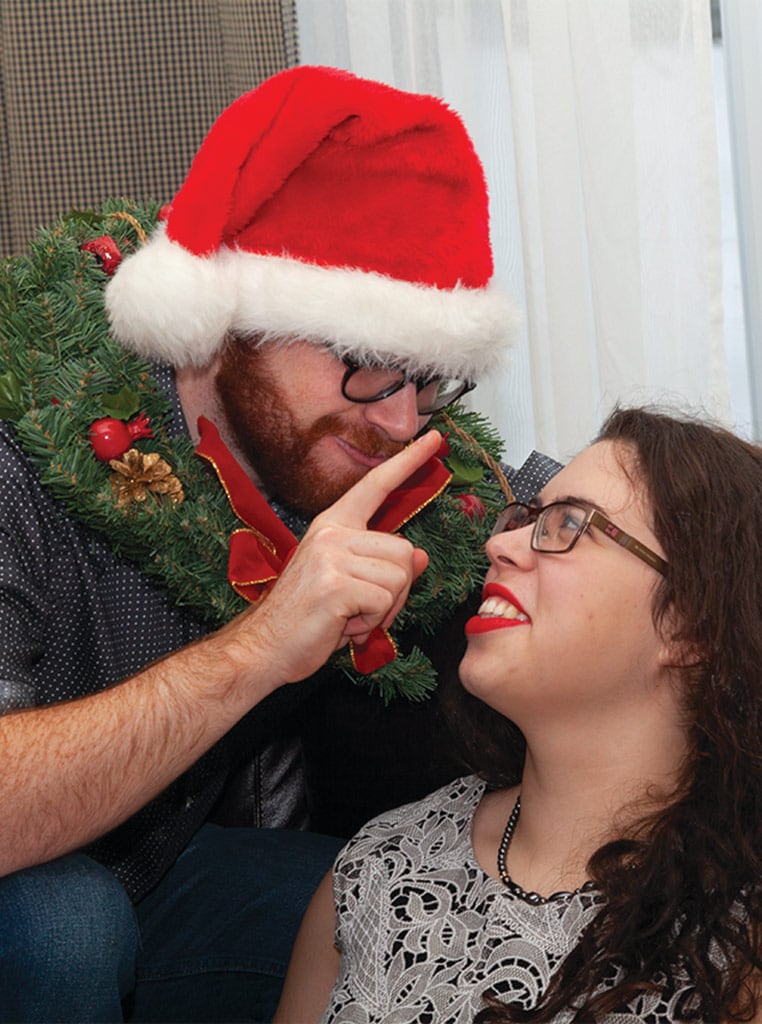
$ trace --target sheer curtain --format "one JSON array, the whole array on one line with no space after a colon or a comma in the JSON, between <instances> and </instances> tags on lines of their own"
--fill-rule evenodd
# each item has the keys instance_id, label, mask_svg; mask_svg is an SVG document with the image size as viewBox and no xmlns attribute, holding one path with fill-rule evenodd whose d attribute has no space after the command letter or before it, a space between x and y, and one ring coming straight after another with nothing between
<instances>
[{"instance_id":1,"label":"sheer curtain","mask_svg":"<svg viewBox=\"0 0 762 1024\"><path fill-rule=\"evenodd\" d=\"M479 386L471 404L490 415L504 436L509 461L520 461L533 446L564 459L590 440L605 413L617 401L671 401L731 421L722 329L721 233L710 14L707 0L316 0L296 0L302 62L336 65L405 88L438 94L460 112L484 161L490 190L497 277L524 310L524 332L504 374Z\"/></svg>"},{"instance_id":2,"label":"sheer curtain","mask_svg":"<svg viewBox=\"0 0 762 1024\"><path fill-rule=\"evenodd\" d=\"M759 56L762 45L762 10L756 0L721 0L724 69L727 80L730 148L732 152L738 231L740 247L740 272L746 333L751 398L756 438L762 437L762 106L759 101L762 90L762 67Z\"/></svg>"}]
</instances>

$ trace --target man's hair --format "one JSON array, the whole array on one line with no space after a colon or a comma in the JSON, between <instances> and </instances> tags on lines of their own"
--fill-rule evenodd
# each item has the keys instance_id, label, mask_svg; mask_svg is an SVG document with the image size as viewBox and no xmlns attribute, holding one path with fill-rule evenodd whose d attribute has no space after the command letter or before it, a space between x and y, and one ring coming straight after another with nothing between
<instances>
[{"instance_id":1,"label":"man's hair","mask_svg":"<svg viewBox=\"0 0 762 1024\"><path fill-rule=\"evenodd\" d=\"M762 450L719 426L653 410L617 409L608 417L597 439L616 442L622 466L651 509L652 527L670 566L656 587L653 610L655 625L673 637L686 662L675 670L684 695L684 712L689 746L672 803L640 821L627 836L602 846L591 858L588 872L607 899L555 976L541 1002L530 1012L491 998L476 1019L481 1024L509 1021L546 1021L573 1006L576 1021L593 1021L622 1010L640 994L660 990L670 999L687 975L690 986L673 1007L676 1019L703 1021L749 1019L756 1006L757 975L762 966L762 904L759 881L762 876ZM516 761L515 743L493 781L504 786ZM490 770L483 762L475 765L489 778Z\"/></svg>"}]
</instances>

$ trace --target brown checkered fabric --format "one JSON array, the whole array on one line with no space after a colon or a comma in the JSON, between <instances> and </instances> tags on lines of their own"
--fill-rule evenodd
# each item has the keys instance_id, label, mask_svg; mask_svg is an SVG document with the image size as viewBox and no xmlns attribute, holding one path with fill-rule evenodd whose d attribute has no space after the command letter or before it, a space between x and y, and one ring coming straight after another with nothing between
<instances>
[{"instance_id":1,"label":"brown checkered fabric","mask_svg":"<svg viewBox=\"0 0 762 1024\"><path fill-rule=\"evenodd\" d=\"M215 118L235 98L277 71L299 62L295 0L0 0L0 253L7 255L22 251L28 238L42 225L73 208L86 209L113 195L162 201L170 199L181 184L196 149Z\"/></svg>"}]
</instances>

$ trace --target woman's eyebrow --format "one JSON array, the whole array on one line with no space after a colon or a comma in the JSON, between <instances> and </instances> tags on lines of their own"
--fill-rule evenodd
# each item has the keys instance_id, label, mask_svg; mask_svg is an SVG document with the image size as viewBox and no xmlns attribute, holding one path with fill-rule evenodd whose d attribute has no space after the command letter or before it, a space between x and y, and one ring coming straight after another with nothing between
<instances>
[{"instance_id":1,"label":"woman's eyebrow","mask_svg":"<svg viewBox=\"0 0 762 1024\"><path fill-rule=\"evenodd\" d=\"M566 503L574 505L578 505L584 508L593 508L608 517L608 511L596 501L576 495L568 494L556 496L549 501L543 502L541 496L537 495L531 499L528 503L531 507L540 508L543 504Z\"/></svg>"}]
</instances>

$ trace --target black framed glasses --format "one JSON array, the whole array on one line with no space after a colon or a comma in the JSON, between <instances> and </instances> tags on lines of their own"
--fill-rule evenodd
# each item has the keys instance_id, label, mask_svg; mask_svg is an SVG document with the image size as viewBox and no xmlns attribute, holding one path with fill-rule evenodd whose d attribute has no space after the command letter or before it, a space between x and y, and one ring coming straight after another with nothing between
<instances>
[{"instance_id":1,"label":"black framed glasses","mask_svg":"<svg viewBox=\"0 0 762 1024\"><path fill-rule=\"evenodd\" d=\"M410 383L415 383L417 395L417 410L420 415L428 415L440 410L453 403L476 386L474 382L455 378L409 374L398 368L359 364L345 357L343 361L346 368L341 385L341 391L344 398L355 403L368 404L388 398Z\"/></svg>"},{"instance_id":2,"label":"black framed glasses","mask_svg":"<svg viewBox=\"0 0 762 1024\"><path fill-rule=\"evenodd\" d=\"M509 503L498 515L492 535L533 525L531 548L537 552L558 554L570 552L584 532L592 525L621 546L630 551L662 575L666 574L668 563L644 544L622 530L593 506L576 502L556 501L541 507L518 502Z\"/></svg>"}]
</instances>

